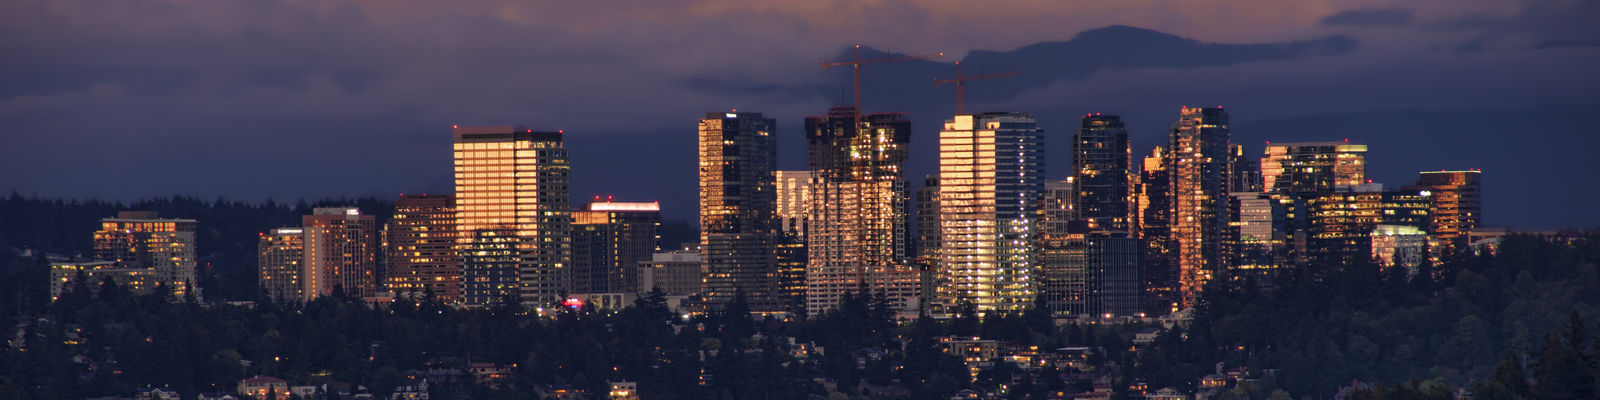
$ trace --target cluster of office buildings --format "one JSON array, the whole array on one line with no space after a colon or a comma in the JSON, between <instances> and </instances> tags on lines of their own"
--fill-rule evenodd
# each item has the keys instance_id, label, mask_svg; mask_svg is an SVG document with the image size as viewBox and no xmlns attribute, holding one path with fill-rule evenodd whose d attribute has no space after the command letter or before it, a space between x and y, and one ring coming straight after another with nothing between
<instances>
[{"instance_id":1,"label":"cluster of office buildings","mask_svg":"<svg viewBox=\"0 0 1600 400\"><path fill-rule=\"evenodd\" d=\"M1116 115L1086 114L1072 139L1072 175L1057 180L1044 176L1046 133L1029 114L1002 112L952 116L938 133L938 173L924 177L922 188L913 189L904 173L912 128L902 113L864 113L854 107L834 107L825 115L805 119L809 171L776 171L774 120L752 112L709 112L700 123L699 150L701 240L705 301L714 307L742 291L760 311L826 312L847 295L884 297L903 312L948 315L968 306L983 314L1046 307L1056 316L1101 319L1173 312L1194 305L1208 282L1218 278L1268 277L1294 268L1367 262L1415 269L1461 248L1481 217L1479 171L1424 171L1414 184L1388 189L1366 178L1366 146L1347 142L1269 143L1258 157L1230 140L1228 114L1221 108L1182 108L1165 143L1135 159L1124 123Z\"/></svg>"},{"instance_id":2,"label":"cluster of office buildings","mask_svg":"<svg viewBox=\"0 0 1600 400\"><path fill-rule=\"evenodd\" d=\"M1462 249L1481 218L1479 170L1423 171L1415 184L1386 188L1366 177L1366 145L1344 142L1268 143L1258 157L1230 140L1228 114L1221 108L1182 108L1166 142L1135 158L1125 125L1116 115L1088 114L1072 137L1071 175L1056 180L1045 175L1047 133L1028 114L1005 112L954 115L938 131L938 173L923 177L919 188L905 175L913 129L904 113L865 113L855 106L840 106L804 120L808 170L777 171L777 123L757 112L705 113L698 128L699 248L660 252L660 204L597 199L572 208L568 160L561 131L542 132L514 126L453 128L454 194L402 195L394 204L393 217L382 224L357 208L318 208L298 226L263 231L259 244L260 287L273 299L303 301L337 293L368 298L433 298L453 305L482 306L511 302L534 307L575 299L624 307L640 294L657 288L702 310L719 308L741 295L758 312L827 313L849 296L880 297L905 314L947 315L968 306L983 314L1046 307L1057 317L1101 318L1164 314L1194 305L1208 281L1270 275L1312 265L1346 265L1365 261L1412 269ZM95 236L96 262L57 264L53 295L80 273L98 281L107 275L136 289L162 284L183 295L194 286L194 220L161 219L145 212L105 219Z\"/></svg>"}]
</instances>

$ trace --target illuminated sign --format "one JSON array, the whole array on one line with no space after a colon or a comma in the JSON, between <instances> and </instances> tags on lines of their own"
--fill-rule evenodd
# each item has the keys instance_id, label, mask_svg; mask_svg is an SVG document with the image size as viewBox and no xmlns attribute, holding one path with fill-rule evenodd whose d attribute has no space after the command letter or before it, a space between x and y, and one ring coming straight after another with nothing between
<instances>
[{"instance_id":1,"label":"illuminated sign","mask_svg":"<svg viewBox=\"0 0 1600 400\"><path fill-rule=\"evenodd\" d=\"M725 113L725 118L737 118L737 114L735 113Z\"/></svg>"},{"instance_id":2,"label":"illuminated sign","mask_svg":"<svg viewBox=\"0 0 1600 400\"><path fill-rule=\"evenodd\" d=\"M562 304L567 307L574 309L578 309L582 307L584 303L583 299L575 298L569 298L564 300Z\"/></svg>"}]
</instances>

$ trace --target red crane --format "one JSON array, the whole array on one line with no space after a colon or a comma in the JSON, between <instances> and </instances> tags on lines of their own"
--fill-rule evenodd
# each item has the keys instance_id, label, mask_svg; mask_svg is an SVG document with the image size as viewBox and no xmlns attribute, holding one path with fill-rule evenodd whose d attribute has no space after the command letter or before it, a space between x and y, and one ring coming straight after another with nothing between
<instances>
[{"instance_id":1,"label":"red crane","mask_svg":"<svg viewBox=\"0 0 1600 400\"><path fill-rule=\"evenodd\" d=\"M934 79L935 86L941 86L947 83L955 83L957 90L957 115L964 114L964 92L965 82L975 80L998 78L1018 76L1020 72L1010 72L972 76L963 76L960 61L955 62L956 74L956 78L945 80Z\"/></svg>"},{"instance_id":2,"label":"red crane","mask_svg":"<svg viewBox=\"0 0 1600 400\"><path fill-rule=\"evenodd\" d=\"M861 109L861 66L868 64L905 61L924 59L931 59L944 56L942 52L928 55L919 55L870 59L864 60L860 58L861 45L856 45L853 51L852 61L822 62L821 65L825 70L831 67L838 66L848 65L852 66L854 82L854 105L859 113Z\"/></svg>"}]
</instances>

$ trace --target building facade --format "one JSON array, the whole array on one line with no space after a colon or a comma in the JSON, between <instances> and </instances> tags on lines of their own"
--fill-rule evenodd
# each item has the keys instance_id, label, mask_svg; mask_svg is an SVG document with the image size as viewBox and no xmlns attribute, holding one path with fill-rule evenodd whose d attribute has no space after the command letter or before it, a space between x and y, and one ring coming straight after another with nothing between
<instances>
[{"instance_id":1,"label":"building facade","mask_svg":"<svg viewBox=\"0 0 1600 400\"><path fill-rule=\"evenodd\" d=\"M1074 137L1074 179L1076 211L1087 224L1090 231L1110 231L1130 233L1135 217L1130 182L1131 153L1126 129L1118 116L1095 113L1083 117L1081 127Z\"/></svg>"},{"instance_id":2,"label":"building facade","mask_svg":"<svg viewBox=\"0 0 1600 400\"><path fill-rule=\"evenodd\" d=\"M457 240L462 251L463 293L464 303L470 306L482 306L508 300L520 301L525 306L557 300L559 294L570 289L571 232L570 183L568 157L563 145L563 132L540 132L513 126L463 127L454 127L454 152Z\"/></svg>"},{"instance_id":3,"label":"building facade","mask_svg":"<svg viewBox=\"0 0 1600 400\"><path fill-rule=\"evenodd\" d=\"M1338 142L1268 143L1260 162L1260 173L1262 181L1262 191L1288 193L1327 193L1367 183L1365 173L1367 145Z\"/></svg>"},{"instance_id":4,"label":"building facade","mask_svg":"<svg viewBox=\"0 0 1600 400\"><path fill-rule=\"evenodd\" d=\"M168 288L175 295L181 297L198 288L195 278L196 261L195 232L197 222L192 219L161 219L156 212L144 211L122 211L114 218L101 219L101 227L93 236L95 260L114 261L120 268L149 269L153 271L156 284Z\"/></svg>"},{"instance_id":5,"label":"building facade","mask_svg":"<svg viewBox=\"0 0 1600 400\"><path fill-rule=\"evenodd\" d=\"M903 114L893 113L862 114L852 106L833 107L826 116L808 117L805 122L808 144L808 160L814 178L811 184L809 230L807 236L806 302L808 313L814 315L838 307L845 293L880 290L871 286L865 274L868 269L896 269L907 262L907 246L910 241L907 210L908 188L903 172L909 149L910 123Z\"/></svg>"},{"instance_id":6,"label":"building facade","mask_svg":"<svg viewBox=\"0 0 1600 400\"><path fill-rule=\"evenodd\" d=\"M596 200L573 212L572 233L572 253L573 291L577 293L636 293L641 291L638 276L638 264L649 259L658 251L657 234L661 219L659 202L617 202Z\"/></svg>"},{"instance_id":7,"label":"building facade","mask_svg":"<svg viewBox=\"0 0 1600 400\"><path fill-rule=\"evenodd\" d=\"M459 304L462 300L462 276L456 231L457 225L454 196L446 194L423 194L419 195L403 195L394 202L394 213L383 229L385 261L385 282L387 289L400 298L421 298L429 296L446 304Z\"/></svg>"},{"instance_id":8,"label":"building facade","mask_svg":"<svg viewBox=\"0 0 1600 400\"><path fill-rule=\"evenodd\" d=\"M297 227L274 228L261 236L258 246L258 282L261 289L268 297L281 302L297 302L304 299L305 253L304 229Z\"/></svg>"},{"instance_id":9,"label":"building facade","mask_svg":"<svg viewBox=\"0 0 1600 400\"><path fill-rule=\"evenodd\" d=\"M314 208L313 215L302 216L302 228L304 239L304 251L302 283L302 301L308 301L340 292L354 297L369 297L377 295L378 283L376 257L378 243L374 216L361 213L358 208L348 207Z\"/></svg>"},{"instance_id":10,"label":"building facade","mask_svg":"<svg viewBox=\"0 0 1600 400\"><path fill-rule=\"evenodd\" d=\"M147 293L157 285L158 281L156 270L147 268L130 268L122 266L114 261L95 261L91 262L51 262L50 293L52 301L56 301L66 294L75 290L80 284L92 292L97 293L104 281L109 278L125 291L137 294Z\"/></svg>"},{"instance_id":11,"label":"building facade","mask_svg":"<svg viewBox=\"0 0 1600 400\"><path fill-rule=\"evenodd\" d=\"M688 295L700 293L702 288L702 265L700 257L700 252L691 250L675 250L653 254L650 260L640 262L639 271L641 292L647 293L658 289L668 295Z\"/></svg>"},{"instance_id":12,"label":"building facade","mask_svg":"<svg viewBox=\"0 0 1600 400\"><path fill-rule=\"evenodd\" d=\"M1138 233L1145 249L1142 259L1142 274L1147 294L1146 304L1151 311L1163 314L1178 311L1179 297L1179 274L1173 255L1173 242L1171 238L1171 215L1172 211L1171 170L1168 165L1169 159L1165 146L1157 146L1142 161L1142 168L1139 175L1137 197Z\"/></svg>"},{"instance_id":13,"label":"building facade","mask_svg":"<svg viewBox=\"0 0 1600 400\"><path fill-rule=\"evenodd\" d=\"M1230 136L1228 114L1221 108L1185 108L1180 111L1180 119L1173 125L1167 153L1170 170L1172 209L1170 220L1173 256L1179 276L1179 301L1181 308L1194 305L1202 288L1225 262L1221 245L1224 230L1228 225L1228 185Z\"/></svg>"},{"instance_id":14,"label":"building facade","mask_svg":"<svg viewBox=\"0 0 1600 400\"><path fill-rule=\"evenodd\" d=\"M1037 202L1044 185L1043 164L1044 134L1030 115L1018 113L987 113L975 115L957 115L946 121L940 135L940 218L942 238L938 276L940 301L948 306L971 302L981 312L1021 310L1032 306L1041 285L1033 278L1037 275L1036 234L1038 227Z\"/></svg>"},{"instance_id":15,"label":"building facade","mask_svg":"<svg viewBox=\"0 0 1600 400\"><path fill-rule=\"evenodd\" d=\"M1443 170L1441 171L1422 171L1417 185L1409 186L1407 190L1427 191L1430 196L1430 217L1427 230L1437 243L1430 248L1432 255L1449 255L1466 245L1466 239L1474 229L1478 228L1482 217L1481 196L1481 170L1463 170L1455 171Z\"/></svg>"},{"instance_id":16,"label":"building facade","mask_svg":"<svg viewBox=\"0 0 1600 400\"><path fill-rule=\"evenodd\" d=\"M699 123L698 148L699 170L699 203L701 235L701 257L705 272L703 298L713 307L725 306L741 291L749 300L754 310L778 311L783 309L779 296L779 280L776 256L776 248L779 226L776 214L775 172L776 168L776 122L757 113L717 112L707 114Z\"/></svg>"}]
</instances>

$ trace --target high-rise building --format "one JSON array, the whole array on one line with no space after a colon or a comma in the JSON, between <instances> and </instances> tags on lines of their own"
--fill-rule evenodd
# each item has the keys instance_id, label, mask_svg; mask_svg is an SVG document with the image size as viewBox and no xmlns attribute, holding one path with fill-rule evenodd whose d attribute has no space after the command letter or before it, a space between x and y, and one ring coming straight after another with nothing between
<instances>
[{"instance_id":1,"label":"high-rise building","mask_svg":"<svg viewBox=\"0 0 1600 400\"><path fill-rule=\"evenodd\" d=\"M1044 134L1030 115L1018 113L985 113L976 115L957 115L946 121L940 135L940 217L943 240L940 251L939 298L947 306L970 302L981 312L1020 310L1032 306L1040 284L1035 281L1038 265L1036 258L1037 203L1044 184Z\"/></svg>"},{"instance_id":2,"label":"high-rise building","mask_svg":"<svg viewBox=\"0 0 1600 400\"><path fill-rule=\"evenodd\" d=\"M314 208L313 214L302 217L302 229L304 237L304 255L302 281L302 300L307 301L339 292L356 297L368 297L376 295L378 284L376 266L377 238L374 216L362 213L355 207L333 207L329 208Z\"/></svg>"},{"instance_id":3,"label":"high-rise building","mask_svg":"<svg viewBox=\"0 0 1600 400\"><path fill-rule=\"evenodd\" d=\"M1261 192L1264 184L1258 160L1247 155L1243 145L1233 145L1230 149L1230 163L1231 167L1230 176L1229 192L1234 193Z\"/></svg>"},{"instance_id":4,"label":"high-rise building","mask_svg":"<svg viewBox=\"0 0 1600 400\"><path fill-rule=\"evenodd\" d=\"M1111 231L1129 233L1134 221L1130 181L1130 151L1127 130L1118 116L1095 113L1083 117L1081 128L1074 137L1074 161L1076 211L1087 223L1089 231Z\"/></svg>"},{"instance_id":5,"label":"high-rise building","mask_svg":"<svg viewBox=\"0 0 1600 400\"><path fill-rule=\"evenodd\" d=\"M1465 240L1471 231L1479 227L1482 218L1481 195L1481 170L1462 170L1456 171L1442 170L1421 172L1419 181L1405 190L1427 191L1430 196L1430 217L1427 228L1429 234L1438 242L1436 246L1430 248L1430 255L1445 255L1454 253L1455 249L1465 247Z\"/></svg>"},{"instance_id":6,"label":"high-rise building","mask_svg":"<svg viewBox=\"0 0 1600 400\"><path fill-rule=\"evenodd\" d=\"M1172 193L1171 234L1174 257L1179 275L1180 306L1187 307L1194 305L1203 286L1225 262L1221 246L1224 231L1228 224L1228 187L1230 137L1228 115L1222 108L1186 108L1181 109L1179 121L1173 124L1168 150Z\"/></svg>"},{"instance_id":7,"label":"high-rise building","mask_svg":"<svg viewBox=\"0 0 1600 400\"><path fill-rule=\"evenodd\" d=\"M653 254L650 260L640 261L639 270L641 292L647 293L657 289L668 295L689 295L701 292L702 284L702 265L700 257L700 252L692 250L674 250Z\"/></svg>"},{"instance_id":8,"label":"high-rise building","mask_svg":"<svg viewBox=\"0 0 1600 400\"><path fill-rule=\"evenodd\" d=\"M1052 236L1058 236L1070 233L1082 233L1089 229L1079 210L1077 196L1079 192L1075 183L1077 177L1069 177L1064 180L1045 180L1037 209L1039 213L1039 226L1038 237L1042 240Z\"/></svg>"},{"instance_id":9,"label":"high-rise building","mask_svg":"<svg viewBox=\"0 0 1600 400\"><path fill-rule=\"evenodd\" d=\"M195 230L197 222L192 219L161 219L156 212L144 211L122 211L114 218L101 219L101 229L95 232L93 237L96 260L116 262L120 269L151 269L154 274L154 284L170 289L174 295L182 297L192 289L199 291L195 277L196 262L195 253Z\"/></svg>"},{"instance_id":10,"label":"high-rise building","mask_svg":"<svg viewBox=\"0 0 1600 400\"><path fill-rule=\"evenodd\" d=\"M642 291L638 280L638 263L649 259L658 251L657 234L661 219L659 202L624 202L602 201L598 199L589 203L581 210L572 212L572 269L574 293L637 293Z\"/></svg>"},{"instance_id":11,"label":"high-rise building","mask_svg":"<svg viewBox=\"0 0 1600 400\"><path fill-rule=\"evenodd\" d=\"M808 159L814 179L811 185L811 214L807 236L806 302L808 313L815 316L838 306L845 293L882 290L868 286L869 281L864 274L870 269L905 269L907 244L909 240L907 207L908 187L903 175L903 167L908 155L911 123L898 113L879 113L863 115L853 107L833 107L826 116L808 117L805 122L808 145Z\"/></svg>"},{"instance_id":12,"label":"high-rise building","mask_svg":"<svg viewBox=\"0 0 1600 400\"><path fill-rule=\"evenodd\" d=\"M561 132L539 132L519 127L458 127L454 128L454 157L458 244L463 253L462 265L464 302L470 306L482 306L514 298L526 306L553 299L570 288L571 226L569 166Z\"/></svg>"},{"instance_id":13,"label":"high-rise building","mask_svg":"<svg viewBox=\"0 0 1600 400\"><path fill-rule=\"evenodd\" d=\"M1171 239L1171 217L1172 207L1171 174L1166 148L1158 145L1143 159L1138 188L1138 232L1145 248L1141 270L1147 296L1146 303L1152 311L1159 313L1170 313L1178 310L1179 276L1177 266L1173 257L1173 243Z\"/></svg>"},{"instance_id":14,"label":"high-rise building","mask_svg":"<svg viewBox=\"0 0 1600 400\"><path fill-rule=\"evenodd\" d=\"M298 227L274 228L261 236L258 246L259 286L266 295L277 301L297 302L304 299L304 276L305 246L303 229Z\"/></svg>"},{"instance_id":15,"label":"high-rise building","mask_svg":"<svg viewBox=\"0 0 1600 400\"><path fill-rule=\"evenodd\" d=\"M385 255L385 282L389 291L402 298L420 298L431 295L435 300L448 304L459 304L462 300L462 276L460 263L461 257L457 249L455 198L447 194L423 194L419 195L403 195L394 202L394 215L385 225L383 232Z\"/></svg>"},{"instance_id":16,"label":"high-rise building","mask_svg":"<svg viewBox=\"0 0 1600 400\"><path fill-rule=\"evenodd\" d=\"M930 174L925 177L925 185L917 190L915 202L916 238L913 255L918 262L928 265L937 265L942 238L939 222L939 179L937 174Z\"/></svg>"},{"instance_id":17,"label":"high-rise building","mask_svg":"<svg viewBox=\"0 0 1600 400\"><path fill-rule=\"evenodd\" d=\"M1260 162L1261 191L1304 194L1333 192L1341 188L1347 188L1366 183L1365 173L1367 145L1344 142L1268 143Z\"/></svg>"},{"instance_id":18,"label":"high-rise building","mask_svg":"<svg viewBox=\"0 0 1600 400\"><path fill-rule=\"evenodd\" d=\"M775 171L776 180L775 185L777 199L776 212L779 219L781 233L804 240L807 229L811 208L811 183L816 175L811 171Z\"/></svg>"},{"instance_id":19,"label":"high-rise building","mask_svg":"<svg viewBox=\"0 0 1600 400\"><path fill-rule=\"evenodd\" d=\"M757 113L716 112L707 114L699 123L698 150L699 166L701 251L705 274L703 296L710 305L720 307L733 300L736 293L743 292L754 310L777 311L784 309L779 299L779 279L775 255L779 226L776 215L776 195L774 186L776 165L776 122Z\"/></svg>"}]
</instances>

